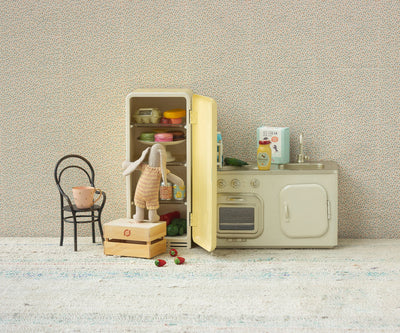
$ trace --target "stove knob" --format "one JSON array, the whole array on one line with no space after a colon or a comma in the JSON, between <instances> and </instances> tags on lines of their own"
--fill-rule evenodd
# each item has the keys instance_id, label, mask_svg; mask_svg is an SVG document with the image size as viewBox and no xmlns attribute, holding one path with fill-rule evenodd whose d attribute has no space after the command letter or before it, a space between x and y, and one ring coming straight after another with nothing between
<instances>
[{"instance_id":1,"label":"stove knob","mask_svg":"<svg viewBox=\"0 0 400 333\"><path fill-rule=\"evenodd\" d=\"M256 188L258 188L260 185L260 181L257 179L252 179L250 182L251 187Z\"/></svg>"},{"instance_id":2,"label":"stove knob","mask_svg":"<svg viewBox=\"0 0 400 333\"><path fill-rule=\"evenodd\" d=\"M222 188L221 189L225 187L226 185L226 181L223 179L218 179L217 184L218 188Z\"/></svg>"},{"instance_id":3,"label":"stove knob","mask_svg":"<svg viewBox=\"0 0 400 333\"><path fill-rule=\"evenodd\" d=\"M240 187L240 181L237 179L233 179L231 182L231 186L236 189Z\"/></svg>"}]
</instances>

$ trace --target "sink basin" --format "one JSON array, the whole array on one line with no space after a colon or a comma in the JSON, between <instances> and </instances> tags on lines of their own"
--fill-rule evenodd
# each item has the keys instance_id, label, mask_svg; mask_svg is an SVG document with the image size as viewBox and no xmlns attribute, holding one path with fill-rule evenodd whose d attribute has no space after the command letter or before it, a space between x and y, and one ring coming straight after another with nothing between
<instances>
[{"instance_id":1,"label":"sink basin","mask_svg":"<svg viewBox=\"0 0 400 333\"><path fill-rule=\"evenodd\" d=\"M303 163L293 163L283 164L279 165L279 169L284 170L319 170L324 169L324 165L323 163L315 162L305 162Z\"/></svg>"}]
</instances>

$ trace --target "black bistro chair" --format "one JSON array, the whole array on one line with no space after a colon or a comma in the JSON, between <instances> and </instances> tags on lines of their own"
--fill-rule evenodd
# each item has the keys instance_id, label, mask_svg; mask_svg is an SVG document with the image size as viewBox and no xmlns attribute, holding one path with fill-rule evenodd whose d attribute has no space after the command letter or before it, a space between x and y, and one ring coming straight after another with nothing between
<instances>
[{"instance_id":1,"label":"black bistro chair","mask_svg":"<svg viewBox=\"0 0 400 333\"><path fill-rule=\"evenodd\" d=\"M55 180L60 194L61 212L61 229L60 246L63 246L64 230L64 222L73 223L74 225L74 251L77 251L77 225L81 223L92 223L92 240L95 244L95 222L98 222L99 229L102 241L104 241L103 232L101 222L101 216L106 200L106 195L104 191L102 192L101 205L95 204L89 208L81 209L77 208L75 204L72 203L70 197L65 193L66 185L64 185L64 190L61 184L61 178L66 170L73 171L73 175L78 179L87 179L92 187L95 187L94 183L95 173L93 167L87 159L79 155L72 154L62 157L57 163L54 172ZM63 175L69 177L71 172L68 172ZM74 183L74 186L83 185ZM69 182L74 180L68 179Z\"/></svg>"}]
</instances>

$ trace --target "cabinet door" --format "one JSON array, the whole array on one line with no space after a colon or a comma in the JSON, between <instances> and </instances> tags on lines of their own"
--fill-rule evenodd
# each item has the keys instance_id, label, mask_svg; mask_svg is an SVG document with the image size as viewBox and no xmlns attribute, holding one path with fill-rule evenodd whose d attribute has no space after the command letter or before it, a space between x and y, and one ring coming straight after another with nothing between
<instances>
[{"instance_id":1,"label":"cabinet door","mask_svg":"<svg viewBox=\"0 0 400 333\"><path fill-rule=\"evenodd\" d=\"M217 179L217 115L216 104L214 100L210 98L197 95L193 95L192 104L191 124L192 134L192 212L191 221L193 241L208 251L213 251L216 246L217 223L216 219L217 195L216 185Z\"/></svg>"},{"instance_id":2,"label":"cabinet door","mask_svg":"<svg viewBox=\"0 0 400 333\"><path fill-rule=\"evenodd\" d=\"M320 184L295 184L285 186L280 193L280 221L281 229L286 236L290 238L311 238L320 237L326 233L329 227L328 214L328 202L326 190Z\"/></svg>"}]
</instances>

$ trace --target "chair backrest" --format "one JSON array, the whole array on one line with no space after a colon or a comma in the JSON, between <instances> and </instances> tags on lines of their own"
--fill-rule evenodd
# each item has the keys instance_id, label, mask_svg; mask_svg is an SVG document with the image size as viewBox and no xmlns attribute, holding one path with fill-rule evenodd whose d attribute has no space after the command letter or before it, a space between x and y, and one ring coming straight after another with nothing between
<instances>
[{"instance_id":1,"label":"chair backrest","mask_svg":"<svg viewBox=\"0 0 400 333\"><path fill-rule=\"evenodd\" d=\"M95 173L93 168L90 162L85 158L79 155L74 154L70 154L63 157L58 161L55 167L54 174L55 181L60 192L61 198L64 197L70 202L69 197L63 189L61 185L61 180L63 175L66 170L79 170L80 173L86 176L91 186L95 188L94 181L95 177ZM74 186L83 185L81 184L76 184L76 182Z\"/></svg>"}]
</instances>

